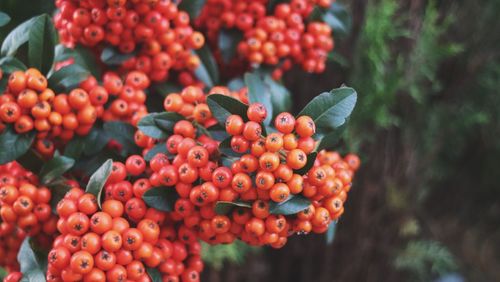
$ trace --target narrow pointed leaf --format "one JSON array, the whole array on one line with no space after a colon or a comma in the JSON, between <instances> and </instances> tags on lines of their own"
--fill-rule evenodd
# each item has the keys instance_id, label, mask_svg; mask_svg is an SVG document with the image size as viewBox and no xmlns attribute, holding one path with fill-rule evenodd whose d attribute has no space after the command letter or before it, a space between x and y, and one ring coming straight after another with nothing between
<instances>
[{"instance_id":1,"label":"narrow pointed leaf","mask_svg":"<svg viewBox=\"0 0 500 282\"><path fill-rule=\"evenodd\" d=\"M48 184L62 175L71 168L75 164L75 160L71 158L63 156L56 156L44 164L40 172L39 176L42 184Z\"/></svg>"},{"instance_id":2,"label":"narrow pointed leaf","mask_svg":"<svg viewBox=\"0 0 500 282\"><path fill-rule=\"evenodd\" d=\"M269 210L271 214L293 215L307 208L311 204L310 200L300 195L290 195L288 199L280 203L272 202L270 204Z\"/></svg>"}]
</instances>

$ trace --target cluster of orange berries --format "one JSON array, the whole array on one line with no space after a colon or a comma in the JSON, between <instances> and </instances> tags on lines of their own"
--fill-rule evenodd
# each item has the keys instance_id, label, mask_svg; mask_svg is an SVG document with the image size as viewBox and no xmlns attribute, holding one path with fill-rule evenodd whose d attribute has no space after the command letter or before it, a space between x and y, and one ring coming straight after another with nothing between
<instances>
[{"instance_id":1,"label":"cluster of orange berries","mask_svg":"<svg viewBox=\"0 0 500 282\"><path fill-rule=\"evenodd\" d=\"M19 271L19 264L17 260L17 254L23 241L26 237L26 233L20 228L15 228L14 230L7 232L4 230L0 230L0 266L4 268L9 272L14 272Z\"/></svg>"},{"instance_id":2,"label":"cluster of orange berries","mask_svg":"<svg viewBox=\"0 0 500 282\"><path fill-rule=\"evenodd\" d=\"M53 235L56 231L56 225L57 219L53 214L50 206L51 192L47 187L38 187L37 181L33 181L28 178L16 176L9 173L9 169L16 170L25 175L31 175L16 163L12 162L2 166L7 171L1 176L0 193L0 214L2 221L0 228L0 233L6 233L13 232L17 227L28 235L32 237L41 233L48 235Z\"/></svg>"},{"instance_id":3,"label":"cluster of orange berries","mask_svg":"<svg viewBox=\"0 0 500 282\"><path fill-rule=\"evenodd\" d=\"M167 79L171 69L179 71L196 69L200 63L199 58L191 52L202 47L205 40L202 34L194 30L190 25L190 18L186 12L178 10L177 1L161 0L57 0L56 5L59 10L54 19L56 27L59 31L61 40L65 45L72 46L78 43L91 47L97 46L102 43L117 47L121 53L129 54L136 52L133 57L125 62L121 67L126 70L138 70L148 74L152 81L159 81Z\"/></svg>"},{"instance_id":4,"label":"cluster of orange berries","mask_svg":"<svg viewBox=\"0 0 500 282\"><path fill-rule=\"evenodd\" d=\"M60 218L57 225L61 234L55 239L52 249L48 255L49 264L47 274L47 281L152 281L145 268L158 268L164 281L178 281L179 277L183 277L183 281L198 281L199 275L203 265L199 257L200 247L190 247L189 251L184 243L170 240L170 233L159 229L166 218L166 214L158 211L146 212L139 215L130 213L131 206L116 199L107 199L102 204L102 211L100 211L95 196L76 188L70 190L58 204L57 209ZM116 177L115 173L110 177Z\"/></svg>"},{"instance_id":5,"label":"cluster of orange berries","mask_svg":"<svg viewBox=\"0 0 500 282\"><path fill-rule=\"evenodd\" d=\"M15 132L21 134L36 130L37 134L37 140L34 147L44 156L51 156L55 149L54 142L56 138L64 142L72 139L74 135L87 135L103 108L105 102L98 96L92 95L81 89L74 89L68 94L57 94L49 88L47 80L38 70L32 68L25 71L16 71L10 74L6 91L0 98L0 120L4 129L6 124L12 124Z\"/></svg>"},{"instance_id":6,"label":"cluster of orange berries","mask_svg":"<svg viewBox=\"0 0 500 282\"><path fill-rule=\"evenodd\" d=\"M187 87L180 92L167 95L164 105L166 110L180 113L187 119L179 121L173 126L173 134L166 139L165 144L168 154L159 153L152 158L149 164L149 183L154 187L161 186L174 187L179 197L170 216L184 236L198 238L210 243L229 243L238 238L252 245L268 245L278 248L285 244L289 235L296 233L325 232L332 221L338 219L343 212L343 204L347 197L354 172L359 166L359 157L349 154L343 160L337 152L321 151L308 172L297 172L308 164L308 155L315 150L316 142L312 137L315 132L315 123L309 116L301 116L296 119L289 113L281 113L276 116L274 124L277 131L264 137L261 123L267 118L267 111L263 104L257 103L249 104L246 116L230 115L225 122L225 132L231 136L230 149L240 155L229 167L222 162L219 142L198 132L193 123L199 123L208 128L215 123L202 91L196 87ZM296 195L303 196L311 201L311 205L295 215L270 214L270 204L283 202ZM138 130L135 136L136 143L144 148L143 155L147 154L157 141ZM220 215L216 213L217 202L245 202L245 207L236 207L229 215ZM231 95L247 102L246 91ZM220 89L208 92L231 94Z\"/></svg>"},{"instance_id":7,"label":"cluster of orange berries","mask_svg":"<svg viewBox=\"0 0 500 282\"><path fill-rule=\"evenodd\" d=\"M104 74L102 78L102 85L99 84L95 77L91 76L81 83L80 87L84 90L88 92L90 97L99 101L99 103L105 104L105 108L98 112L98 117L104 121L118 120L128 122L135 125L141 117L148 113L145 105L146 97L145 89L150 86L150 81L149 76L139 71L132 71L127 73L123 78L117 73L109 71Z\"/></svg>"},{"instance_id":8,"label":"cluster of orange berries","mask_svg":"<svg viewBox=\"0 0 500 282\"><path fill-rule=\"evenodd\" d=\"M164 109L169 112L176 112L188 119L193 120L207 128L212 126L218 122L214 119L206 102L206 96L204 93L202 88L197 86L187 86L179 93L172 93L168 94L164 101ZM248 102L247 95L247 88L242 88L238 91L230 91L227 87L219 86L215 86L208 91L208 95L213 94L223 94L234 98L243 102Z\"/></svg>"},{"instance_id":9,"label":"cluster of orange berries","mask_svg":"<svg viewBox=\"0 0 500 282\"><path fill-rule=\"evenodd\" d=\"M271 14L266 14L267 0L253 1L246 0L242 1L230 0L209 0L202 11L201 15L196 21L197 25L206 30L208 40L213 46L217 46L220 29L236 29L244 33L244 38L237 46L238 54L243 57L252 65L264 64L276 67L272 77L279 79L284 71L290 69L293 63L299 64L306 72L320 73L324 71L328 52L332 50L334 46L331 29L327 24L320 22L311 22L307 20L315 5L327 7L331 4L330 0L309 1L305 0L293 0L288 3L279 3ZM232 60L238 64L238 58Z\"/></svg>"}]
</instances>

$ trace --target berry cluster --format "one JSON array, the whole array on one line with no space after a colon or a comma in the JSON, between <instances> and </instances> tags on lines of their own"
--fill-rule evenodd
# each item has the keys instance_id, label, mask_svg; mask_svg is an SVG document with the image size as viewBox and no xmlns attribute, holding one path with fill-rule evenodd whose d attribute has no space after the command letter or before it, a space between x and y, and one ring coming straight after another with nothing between
<instances>
[{"instance_id":1,"label":"berry cluster","mask_svg":"<svg viewBox=\"0 0 500 282\"><path fill-rule=\"evenodd\" d=\"M112 199L105 200L102 205L102 211L99 211L96 199L92 194L85 194L81 189L73 189L58 203L57 210L60 216L58 228L61 233L54 242L53 247L48 256L49 264L47 275L47 281L105 281L152 281L146 271L146 267L158 268L164 275L165 281L176 281L182 275L197 278L184 281L196 281L199 273L188 267L184 267L183 261L187 259L189 255L199 255L199 250L190 249L190 254L182 242L172 242L167 239L166 233L162 234L159 224L165 220L165 216L158 218L158 214L149 216L143 215L130 220L131 214L126 212L130 206L123 205L121 201ZM196 264L203 264L199 260Z\"/></svg>"},{"instance_id":2,"label":"berry cluster","mask_svg":"<svg viewBox=\"0 0 500 282\"><path fill-rule=\"evenodd\" d=\"M0 266L4 268L10 272L14 272L19 271L19 264L17 260L17 254L19 250L22 243L26 236L25 232L19 228L15 228L14 230L7 232L4 230L0 230Z\"/></svg>"},{"instance_id":3,"label":"berry cluster","mask_svg":"<svg viewBox=\"0 0 500 282\"><path fill-rule=\"evenodd\" d=\"M97 118L103 111L104 102L97 96L80 89L74 89L68 94L57 94L49 88L47 80L38 70L32 68L25 71L15 71L9 77L6 92L0 97L0 119L4 129L6 124L12 124L16 133L22 134L35 130L37 139L35 146L38 152L47 157L52 155L55 149L54 142L56 138L64 142L72 139L74 135L86 135L91 129Z\"/></svg>"},{"instance_id":4,"label":"berry cluster","mask_svg":"<svg viewBox=\"0 0 500 282\"><path fill-rule=\"evenodd\" d=\"M72 46L78 43L91 47L97 46L102 43L117 47L121 53L129 54L136 52L132 58L126 61L121 67L126 70L138 70L148 74L152 81L158 81L167 79L171 69L179 71L196 69L201 61L191 51L201 48L205 40L202 34L194 30L190 25L190 18L186 12L178 10L176 1L164 0L120 0L116 1L76 0L56 0L56 6L60 9L54 19L56 27L59 31L61 40L65 45Z\"/></svg>"},{"instance_id":5,"label":"berry cluster","mask_svg":"<svg viewBox=\"0 0 500 282\"><path fill-rule=\"evenodd\" d=\"M333 49L334 45L330 27L326 23L310 21L307 19L315 5L326 7L330 6L330 0L309 1L305 0L293 0L288 3L279 3L271 14L266 14L267 0L255 1L209 0L196 22L198 26L206 31L208 40L211 45L217 47L220 29L235 29L243 32L244 36L237 48L239 55L252 65L264 64L275 67L273 75L275 79L279 79L284 71L290 69L293 63L300 65L305 71L319 73L324 72L327 53ZM240 59L234 58L232 65L241 63Z\"/></svg>"},{"instance_id":6,"label":"berry cluster","mask_svg":"<svg viewBox=\"0 0 500 282\"><path fill-rule=\"evenodd\" d=\"M35 177L31 177L32 173L28 172L15 162L0 166L2 172L0 180L0 214L2 221L0 225L0 233L5 234L12 232L18 228L24 232L29 236L34 236L40 233L51 235L56 232L56 225L57 219L51 212L51 208L49 204L51 197L51 193L49 189L45 187L38 187L38 182Z\"/></svg>"},{"instance_id":7,"label":"berry cluster","mask_svg":"<svg viewBox=\"0 0 500 282\"><path fill-rule=\"evenodd\" d=\"M93 77L91 76L80 84L81 88L88 92L90 97L106 107L98 113L98 117L104 121L119 120L128 122L135 125L141 117L148 113L145 105L146 97L145 89L150 86L150 80L148 76L142 72L138 71L131 71L126 74L123 79L116 72L106 72L102 78L102 85Z\"/></svg>"},{"instance_id":8,"label":"berry cluster","mask_svg":"<svg viewBox=\"0 0 500 282\"><path fill-rule=\"evenodd\" d=\"M231 150L240 155L229 167L223 163L219 142L198 131L193 124L197 123L209 128L215 124L202 90L196 87L187 87L179 93L170 94L165 99L164 106L166 110L181 113L187 120L178 121L173 128L173 134L166 139L165 144L168 154L159 153L152 158L149 164L149 184L154 187L163 186L174 187L179 197L170 216L186 238L195 237L210 243L229 243L238 238L252 245L269 245L278 248L285 244L288 236L294 233L325 232L332 221L338 219L343 212L343 204L347 197L354 171L359 167L359 157L350 154L343 160L338 153L321 151L308 172L298 172L308 164L308 155L317 147L314 139L315 123L309 116L301 116L296 119L289 113L281 113L276 116L274 124L277 132L263 136L262 122L266 119L267 111L263 104L257 103L249 104L246 116L230 115L225 122L225 132L231 136L230 143ZM272 214L269 207L273 203L280 203L298 195L311 200L311 205L299 213L291 215ZM136 143L144 149L145 156L157 141L138 130L135 136ZM216 214L216 207L219 202L239 202L244 203L228 214ZM246 102L246 91L232 93L217 86L209 92L227 94ZM141 171L147 170L145 163Z\"/></svg>"},{"instance_id":9,"label":"berry cluster","mask_svg":"<svg viewBox=\"0 0 500 282\"><path fill-rule=\"evenodd\" d=\"M213 126L216 122L212 115L208 106L206 103L206 96L204 93L202 88L195 86L187 86L179 93L172 93L168 94L164 101L164 109L169 112L175 112L180 114L189 120L193 120L206 127ZM229 96L241 101L246 102L248 101L247 96L247 89L243 88L238 91L230 91L227 87L215 86L208 91L208 95L213 94L221 94Z\"/></svg>"}]
</instances>

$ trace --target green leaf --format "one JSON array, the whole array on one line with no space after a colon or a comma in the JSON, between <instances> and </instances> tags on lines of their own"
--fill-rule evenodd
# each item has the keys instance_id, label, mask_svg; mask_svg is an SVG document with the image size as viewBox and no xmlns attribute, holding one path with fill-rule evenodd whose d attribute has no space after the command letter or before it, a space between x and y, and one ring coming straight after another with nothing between
<instances>
[{"instance_id":1,"label":"green leaf","mask_svg":"<svg viewBox=\"0 0 500 282\"><path fill-rule=\"evenodd\" d=\"M1 59L0 60L0 68L6 73L11 73L18 70L23 70L24 72L27 68L22 62L14 57L5 57Z\"/></svg>"},{"instance_id":2,"label":"green leaf","mask_svg":"<svg viewBox=\"0 0 500 282\"><path fill-rule=\"evenodd\" d=\"M158 210L168 212L173 211L175 203L178 197L176 190L172 187L161 187L155 187L145 192L142 198L149 207L152 207Z\"/></svg>"},{"instance_id":3,"label":"green leaf","mask_svg":"<svg viewBox=\"0 0 500 282\"><path fill-rule=\"evenodd\" d=\"M189 14L191 21L193 21L197 18L205 4L206 0L182 0L178 6L178 9L186 12Z\"/></svg>"},{"instance_id":4,"label":"green leaf","mask_svg":"<svg viewBox=\"0 0 500 282\"><path fill-rule=\"evenodd\" d=\"M300 169L294 170L294 172L295 174L304 175L308 173L308 172L313 166L317 156L317 152L313 152L308 155L307 156L307 161L305 165L305 166Z\"/></svg>"},{"instance_id":5,"label":"green leaf","mask_svg":"<svg viewBox=\"0 0 500 282\"><path fill-rule=\"evenodd\" d=\"M135 127L128 123L119 121L112 121L104 123L103 127L110 137L115 140L122 145L122 152L120 152L123 157L128 155L140 153L140 149L135 143L134 139L134 135L136 130Z\"/></svg>"},{"instance_id":6,"label":"green leaf","mask_svg":"<svg viewBox=\"0 0 500 282\"><path fill-rule=\"evenodd\" d=\"M329 11L323 18L323 21L329 25L332 29L335 36L342 36L340 37L346 36L350 33L352 26L352 19L350 14L342 3L336 1L331 4Z\"/></svg>"},{"instance_id":7,"label":"green leaf","mask_svg":"<svg viewBox=\"0 0 500 282\"><path fill-rule=\"evenodd\" d=\"M320 151L324 149L334 149L334 148L339 142L342 137L344 131L347 123L345 123L345 124L339 127L332 132L328 133L320 138L318 146L316 150Z\"/></svg>"},{"instance_id":8,"label":"green leaf","mask_svg":"<svg viewBox=\"0 0 500 282\"><path fill-rule=\"evenodd\" d=\"M273 111L273 118L277 115L282 112L290 112L292 109L292 100L291 95L287 88L282 84L274 80L269 74L264 77L264 82L268 87L271 94L271 102Z\"/></svg>"},{"instance_id":9,"label":"green leaf","mask_svg":"<svg viewBox=\"0 0 500 282\"><path fill-rule=\"evenodd\" d=\"M149 268L149 266L146 270L151 279L152 282L162 282L162 276L160 272L157 268Z\"/></svg>"},{"instance_id":10,"label":"green leaf","mask_svg":"<svg viewBox=\"0 0 500 282\"><path fill-rule=\"evenodd\" d=\"M207 44L202 47L194 52L199 56L201 62L199 66L194 73L197 78L201 81L208 87L213 87L219 83L219 73L218 69L217 64Z\"/></svg>"},{"instance_id":11,"label":"green leaf","mask_svg":"<svg viewBox=\"0 0 500 282\"><path fill-rule=\"evenodd\" d=\"M329 245L331 245L333 242L335 236L336 228L336 222L334 221L332 222L331 222L327 231L326 236L326 243Z\"/></svg>"},{"instance_id":12,"label":"green leaf","mask_svg":"<svg viewBox=\"0 0 500 282\"><path fill-rule=\"evenodd\" d=\"M148 151L148 153L144 156L144 160L149 161L155 156L159 153L163 153L164 154L169 155L169 152L167 151L166 144L165 142L161 142L157 144L152 148Z\"/></svg>"},{"instance_id":13,"label":"green leaf","mask_svg":"<svg viewBox=\"0 0 500 282\"><path fill-rule=\"evenodd\" d=\"M97 77L101 77L101 69L99 68L99 64L95 55L91 50L82 46L78 45L74 48L67 48L60 44L55 47L55 61L58 62L64 61L73 58L74 60L74 64L80 65L85 69L89 71L93 76Z\"/></svg>"},{"instance_id":14,"label":"green leaf","mask_svg":"<svg viewBox=\"0 0 500 282\"><path fill-rule=\"evenodd\" d=\"M110 136L102 128L94 126L88 135L84 136L76 136L71 140L68 143L64 148L64 155L65 155L74 159L78 159L83 154L87 156L90 156L98 153L106 146L110 139Z\"/></svg>"},{"instance_id":15,"label":"green leaf","mask_svg":"<svg viewBox=\"0 0 500 282\"><path fill-rule=\"evenodd\" d=\"M229 64L235 56L237 52L237 48L238 44L243 38L243 33L236 29L222 29L219 31L218 42L218 46L221 52L221 55L224 63Z\"/></svg>"},{"instance_id":16,"label":"green leaf","mask_svg":"<svg viewBox=\"0 0 500 282\"><path fill-rule=\"evenodd\" d=\"M75 160L71 158L63 156L56 156L44 164L40 172L39 177L41 179L41 183L45 185L50 183L62 175L67 171L73 167Z\"/></svg>"},{"instance_id":17,"label":"green leaf","mask_svg":"<svg viewBox=\"0 0 500 282\"><path fill-rule=\"evenodd\" d=\"M138 122L138 129L148 136L157 139L162 139L167 137L168 133L172 133L174 127L177 122L184 119L184 117L176 113L170 112L163 112L161 113L152 113L145 116Z\"/></svg>"},{"instance_id":18,"label":"green leaf","mask_svg":"<svg viewBox=\"0 0 500 282\"><path fill-rule=\"evenodd\" d=\"M232 79L227 83L227 87L232 91L237 91L244 87L245 87L244 81L242 77L237 77Z\"/></svg>"},{"instance_id":19,"label":"green leaf","mask_svg":"<svg viewBox=\"0 0 500 282\"><path fill-rule=\"evenodd\" d=\"M67 192L71 190L71 186L66 183L66 180L62 179L59 179L46 186L51 190L51 196L50 205L53 213L57 215L57 205L61 199L63 199Z\"/></svg>"},{"instance_id":20,"label":"green leaf","mask_svg":"<svg viewBox=\"0 0 500 282\"><path fill-rule=\"evenodd\" d=\"M349 117L355 106L357 98L356 90L346 87L342 87L331 91L323 93L317 96L309 103L305 107L297 116L307 115L312 118L316 125L317 133L322 134L328 134L345 123Z\"/></svg>"},{"instance_id":21,"label":"green leaf","mask_svg":"<svg viewBox=\"0 0 500 282\"><path fill-rule=\"evenodd\" d=\"M47 74L52 67L54 60L54 49L58 39L57 37L57 33L51 19L48 15L44 14L36 18L29 32L28 51L28 57L30 66L34 67L40 70L43 74Z\"/></svg>"},{"instance_id":22,"label":"green leaf","mask_svg":"<svg viewBox=\"0 0 500 282\"><path fill-rule=\"evenodd\" d=\"M100 58L103 63L109 66L119 66L124 62L129 59L133 57L135 54L134 52L126 54L121 53L120 51L112 47L105 47L102 52Z\"/></svg>"},{"instance_id":23,"label":"green leaf","mask_svg":"<svg viewBox=\"0 0 500 282\"><path fill-rule=\"evenodd\" d=\"M4 40L1 47L0 56L14 56L17 51L19 47L28 41L29 37L29 32L32 26L36 19L36 17L28 20L24 22L11 31Z\"/></svg>"},{"instance_id":24,"label":"green leaf","mask_svg":"<svg viewBox=\"0 0 500 282\"><path fill-rule=\"evenodd\" d=\"M154 91L163 97L165 97L169 94L174 93L179 93L182 91L183 87L173 82L170 81L168 82L154 83L151 87Z\"/></svg>"},{"instance_id":25,"label":"green leaf","mask_svg":"<svg viewBox=\"0 0 500 282\"><path fill-rule=\"evenodd\" d=\"M269 210L271 214L293 215L307 208L311 204L310 200L300 195L290 195L288 199L280 203L272 202L271 201Z\"/></svg>"},{"instance_id":26,"label":"green leaf","mask_svg":"<svg viewBox=\"0 0 500 282\"><path fill-rule=\"evenodd\" d=\"M20 164L26 169L36 174L38 174L44 164L44 161L38 152L37 152L32 148L31 148L24 154L16 159L16 161Z\"/></svg>"},{"instance_id":27,"label":"green leaf","mask_svg":"<svg viewBox=\"0 0 500 282\"><path fill-rule=\"evenodd\" d=\"M264 124L269 124L272 119L273 115L273 108L271 98L272 93L268 90L264 84L264 82L259 75L250 73L246 73L244 76L245 83L248 88L248 97L250 103L262 103L266 107L267 111L267 116L265 120L264 119Z\"/></svg>"},{"instance_id":28,"label":"green leaf","mask_svg":"<svg viewBox=\"0 0 500 282\"><path fill-rule=\"evenodd\" d=\"M11 19L10 16L5 13L0 11L0 27L4 26L9 23Z\"/></svg>"},{"instance_id":29,"label":"green leaf","mask_svg":"<svg viewBox=\"0 0 500 282\"><path fill-rule=\"evenodd\" d=\"M229 213L234 207L252 208L252 204L250 202L238 201L233 202L225 201L217 201L215 207L215 212L220 215L224 215Z\"/></svg>"},{"instance_id":30,"label":"green leaf","mask_svg":"<svg viewBox=\"0 0 500 282\"><path fill-rule=\"evenodd\" d=\"M20 265L20 270L23 274L23 277L21 281L37 282L41 281L45 281L45 275L44 273L47 265L47 261L44 257L33 250L30 244L30 238L26 237L21 245L20 249L17 256L17 259Z\"/></svg>"},{"instance_id":31,"label":"green leaf","mask_svg":"<svg viewBox=\"0 0 500 282\"><path fill-rule=\"evenodd\" d=\"M98 204L100 208L100 202L102 191L107 180L112 171L113 161L109 159L101 165L91 176L86 187L86 192L94 195L98 200Z\"/></svg>"},{"instance_id":32,"label":"green leaf","mask_svg":"<svg viewBox=\"0 0 500 282\"><path fill-rule=\"evenodd\" d=\"M51 74L48 79L49 86L58 93L63 92L67 92L72 89L77 88L81 82L88 78L90 72L79 65L75 64L70 65L66 66Z\"/></svg>"},{"instance_id":33,"label":"green leaf","mask_svg":"<svg viewBox=\"0 0 500 282\"><path fill-rule=\"evenodd\" d=\"M225 126L226 118L233 114L239 115L245 120L247 120L247 116L246 114L249 106L232 97L220 94L212 94L207 97L207 103L213 116L217 119L220 125Z\"/></svg>"},{"instance_id":34,"label":"green leaf","mask_svg":"<svg viewBox=\"0 0 500 282\"><path fill-rule=\"evenodd\" d=\"M0 135L0 164L4 164L14 160L23 155L28 151L32 144L35 136L35 132L34 131L24 134L19 134L15 133L12 129L8 128Z\"/></svg>"}]
</instances>

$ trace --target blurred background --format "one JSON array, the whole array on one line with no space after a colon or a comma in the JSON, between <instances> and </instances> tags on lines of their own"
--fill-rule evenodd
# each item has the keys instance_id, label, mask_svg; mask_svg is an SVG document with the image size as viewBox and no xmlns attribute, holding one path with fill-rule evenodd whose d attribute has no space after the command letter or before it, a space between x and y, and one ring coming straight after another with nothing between
<instances>
[{"instance_id":1,"label":"blurred background","mask_svg":"<svg viewBox=\"0 0 500 282\"><path fill-rule=\"evenodd\" d=\"M237 243L229 246L207 247L205 258L208 265L203 274L203 281L449 281L500 281L500 174L497 162L500 156L500 104L500 0L478 1L454 0L433 1L417 0L339 0L346 10L339 9L338 16L344 20L335 31L336 47L325 74L309 76L300 70L285 74L284 81L293 94L296 109L301 109L314 95L344 84L354 87L358 92L358 103L339 149L343 153L350 151L358 153L363 162L346 205L346 210L337 227L333 244L328 245L323 235L294 236L282 250L249 248ZM22 1L30 4L16 10L17 21L52 9L52 1ZM9 8L18 0L0 0L0 9L10 14ZM20 24L14 20L11 25Z\"/></svg>"}]
</instances>

